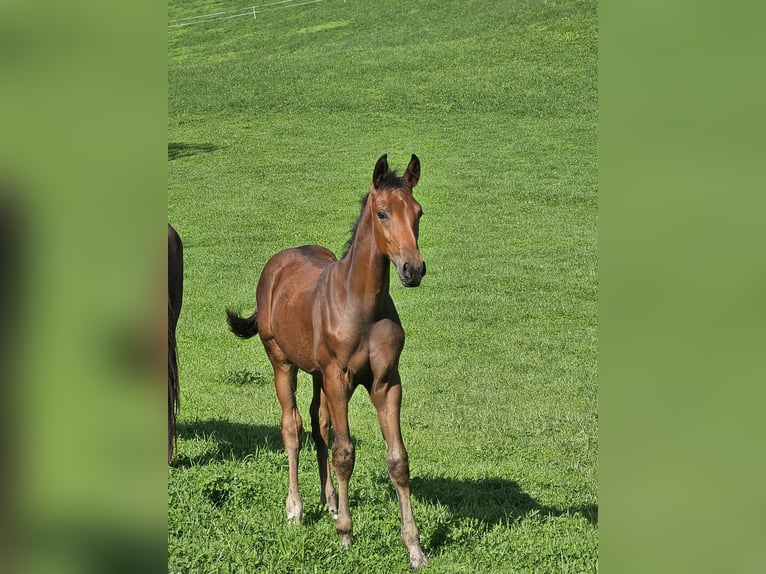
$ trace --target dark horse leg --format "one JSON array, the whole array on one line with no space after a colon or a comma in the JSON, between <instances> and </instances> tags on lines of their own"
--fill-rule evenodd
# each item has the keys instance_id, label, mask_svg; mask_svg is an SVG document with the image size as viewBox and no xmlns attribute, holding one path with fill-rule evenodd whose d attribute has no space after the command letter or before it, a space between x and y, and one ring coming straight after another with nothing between
<instances>
[{"instance_id":1,"label":"dark horse leg","mask_svg":"<svg viewBox=\"0 0 766 574\"><path fill-rule=\"evenodd\" d=\"M398 370L398 358L403 338L397 335L403 332L391 322L382 321L377 323L373 333L381 336L371 338L374 343L371 347L371 366L373 373L373 381L370 389L370 397L377 411L380 425L387 449L386 460L390 478L396 490L401 516L401 537L410 554L411 567L415 569L427 564L427 560L421 548L418 529L415 523L411 504L408 454L402 439L400 424L400 412L402 392L400 376Z\"/></svg>"},{"instance_id":2,"label":"dark horse leg","mask_svg":"<svg viewBox=\"0 0 766 574\"><path fill-rule=\"evenodd\" d=\"M313 397L310 410L312 426L312 434L317 450L317 459L320 481L320 503L323 505L327 504L328 510L333 517L337 520L338 512L337 500L330 472L328 453L330 422L330 417L327 405L327 399L322 388L322 374L315 374L313 378Z\"/></svg>"}]
</instances>

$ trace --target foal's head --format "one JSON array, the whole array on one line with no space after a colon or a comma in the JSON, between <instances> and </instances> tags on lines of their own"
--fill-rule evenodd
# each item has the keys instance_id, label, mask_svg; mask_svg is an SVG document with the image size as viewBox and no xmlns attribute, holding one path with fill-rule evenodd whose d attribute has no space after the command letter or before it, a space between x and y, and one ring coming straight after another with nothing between
<instances>
[{"instance_id":1,"label":"foal's head","mask_svg":"<svg viewBox=\"0 0 766 574\"><path fill-rule=\"evenodd\" d=\"M418 157L413 154L406 170L401 179L389 169L385 153L378 160L375 166L368 201L371 209L375 241L378 248L396 267L400 280L405 287L417 287L426 272L426 266L419 252L418 244L419 222L422 212L421 206L413 197L412 190L417 184L420 174L420 163Z\"/></svg>"}]
</instances>

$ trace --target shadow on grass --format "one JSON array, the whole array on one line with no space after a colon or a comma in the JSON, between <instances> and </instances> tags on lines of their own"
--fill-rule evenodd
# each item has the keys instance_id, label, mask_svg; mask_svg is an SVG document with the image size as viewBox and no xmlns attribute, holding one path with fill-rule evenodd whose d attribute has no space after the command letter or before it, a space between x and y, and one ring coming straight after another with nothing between
<instances>
[{"instance_id":1,"label":"shadow on grass","mask_svg":"<svg viewBox=\"0 0 766 574\"><path fill-rule=\"evenodd\" d=\"M178 450L170 466L185 468L195 465L202 465L214 462L222 462L234 460L241 460L260 451L276 452L285 455L285 464L287 459L283 445L279 423L271 425L244 424L221 419L203 420L205 421L179 422L176 427L179 439L209 441L209 447L204 452L193 456ZM304 426L301 441L301 456L315 457L315 446L310 429ZM362 444L362 440L354 438L354 443L358 446Z\"/></svg>"},{"instance_id":2,"label":"shadow on grass","mask_svg":"<svg viewBox=\"0 0 766 574\"><path fill-rule=\"evenodd\" d=\"M168 142L168 160L174 160L183 157L190 157L202 153L209 153L220 148L210 143L194 144L172 142Z\"/></svg>"},{"instance_id":3,"label":"shadow on grass","mask_svg":"<svg viewBox=\"0 0 766 574\"><path fill-rule=\"evenodd\" d=\"M172 463L174 467L186 467L235 459L242 459L261 450L283 452L281 433L278 425L267 426L237 423L225 420L215 420L210 420L178 423L177 428L179 438L190 439L199 438L206 439L210 437L217 447L196 456L190 456L180 451Z\"/></svg>"},{"instance_id":4,"label":"shadow on grass","mask_svg":"<svg viewBox=\"0 0 766 574\"><path fill-rule=\"evenodd\" d=\"M598 526L598 505L594 504L563 509L542 505L522 490L515 481L498 478L468 480L434 477L412 477L411 482L412 493L420 500L445 505L454 517L475 519L491 527L497 524L505 524L529 516L538 516L544 519L561 516L579 515L585 517L593 526ZM436 549L447 540L449 525L443 525L433 534L429 546Z\"/></svg>"}]
</instances>

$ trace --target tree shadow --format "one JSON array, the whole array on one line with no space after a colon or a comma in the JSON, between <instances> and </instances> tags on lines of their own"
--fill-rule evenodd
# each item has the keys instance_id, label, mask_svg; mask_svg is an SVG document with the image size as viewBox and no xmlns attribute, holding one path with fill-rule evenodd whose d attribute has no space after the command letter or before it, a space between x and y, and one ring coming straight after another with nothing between
<instances>
[{"instance_id":1,"label":"tree shadow","mask_svg":"<svg viewBox=\"0 0 766 574\"><path fill-rule=\"evenodd\" d=\"M242 459L259 451L266 450L274 452L279 452L283 451L281 432L278 425L258 425L238 423L220 419L202 421L180 422L176 425L179 438L192 439L213 439L215 447L207 450L198 455L192 456L182 452L178 453L173 462L172 467L186 467L235 459Z\"/></svg>"},{"instance_id":2,"label":"tree shadow","mask_svg":"<svg viewBox=\"0 0 766 574\"><path fill-rule=\"evenodd\" d=\"M555 517L577 515L584 517L594 526L598 526L598 504L589 504L565 509L542 505L524 492L515 481L499 478L488 478L475 480L434 477L413 477L410 482L412 490L417 499L446 506L453 517L475 519L491 527L498 524L506 524L526 517L537 516L544 520ZM430 548L437 548L446 542L449 536L450 524L442 524L433 534L429 544Z\"/></svg>"},{"instance_id":3,"label":"tree shadow","mask_svg":"<svg viewBox=\"0 0 766 574\"><path fill-rule=\"evenodd\" d=\"M168 142L168 160L174 160L183 157L188 157L203 153L209 153L218 149L218 146L208 143L192 144L172 142Z\"/></svg>"}]
</instances>

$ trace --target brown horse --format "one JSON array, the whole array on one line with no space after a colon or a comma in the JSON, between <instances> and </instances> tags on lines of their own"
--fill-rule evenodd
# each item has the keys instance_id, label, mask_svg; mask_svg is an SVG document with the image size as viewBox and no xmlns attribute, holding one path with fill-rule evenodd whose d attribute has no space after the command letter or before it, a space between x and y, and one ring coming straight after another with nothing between
<instances>
[{"instance_id":1,"label":"brown horse","mask_svg":"<svg viewBox=\"0 0 766 574\"><path fill-rule=\"evenodd\" d=\"M174 228L168 223L168 377L168 465L171 462L176 434L176 417L180 403L178 369L176 341L176 327L182 304L183 280L183 247L180 237Z\"/></svg>"},{"instance_id":2,"label":"brown horse","mask_svg":"<svg viewBox=\"0 0 766 574\"><path fill-rule=\"evenodd\" d=\"M390 478L396 490L401 514L401 536L409 552L412 569L427 564L413 516L410 499L408 455L400 431L401 382L397 364L404 344L404 332L389 291L390 263L394 264L404 287L418 287L427 269L418 249L419 221L423 211L411 192L419 180L420 162L414 153L402 177L389 170L386 155L380 156L374 168L372 182L343 257L338 261L331 251L321 246L306 246L280 251L266 263L257 287L255 312L247 319L227 310L229 327L238 337L247 338L259 334L274 371L276 390L282 408L281 429L289 464L289 488L286 503L287 518L299 524L304 511L298 487L298 462L302 421L295 401L298 368L313 376L313 398L310 411L321 485L320 500L336 519L336 529L345 548L352 542L352 520L349 508L348 487L356 458L348 423L348 403L357 385L365 386L375 407L387 449L386 459ZM330 427L334 428L332 463L338 483L337 498L329 472L328 444Z\"/></svg>"}]
</instances>

